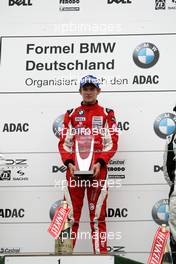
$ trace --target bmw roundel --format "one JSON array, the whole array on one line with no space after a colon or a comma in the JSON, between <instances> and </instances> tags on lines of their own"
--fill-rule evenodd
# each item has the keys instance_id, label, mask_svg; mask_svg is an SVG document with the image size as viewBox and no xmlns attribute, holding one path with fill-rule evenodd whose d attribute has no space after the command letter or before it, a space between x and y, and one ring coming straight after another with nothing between
<instances>
[{"instance_id":1,"label":"bmw roundel","mask_svg":"<svg viewBox=\"0 0 176 264\"><path fill-rule=\"evenodd\" d=\"M63 114L59 116L58 116L54 122L53 125L53 131L55 135L55 136L59 138L61 128L62 129L64 125L63 123L64 119L64 114Z\"/></svg>"},{"instance_id":2,"label":"bmw roundel","mask_svg":"<svg viewBox=\"0 0 176 264\"><path fill-rule=\"evenodd\" d=\"M164 113L160 115L155 119L154 126L154 130L157 135L161 138L165 139L176 131L176 115L175 115L171 113Z\"/></svg>"},{"instance_id":3,"label":"bmw roundel","mask_svg":"<svg viewBox=\"0 0 176 264\"><path fill-rule=\"evenodd\" d=\"M133 59L136 65L142 68L149 68L155 65L157 62L159 58L159 51L157 47L153 44L151 43L145 42L136 47L133 53Z\"/></svg>"},{"instance_id":4,"label":"bmw roundel","mask_svg":"<svg viewBox=\"0 0 176 264\"><path fill-rule=\"evenodd\" d=\"M84 114L84 110L80 110L78 114L81 115L83 115Z\"/></svg>"},{"instance_id":5,"label":"bmw roundel","mask_svg":"<svg viewBox=\"0 0 176 264\"><path fill-rule=\"evenodd\" d=\"M49 213L51 221L52 220L55 214L56 210L60 207L61 207L61 204L62 200L58 200L54 203L53 203L51 207Z\"/></svg>"},{"instance_id":6,"label":"bmw roundel","mask_svg":"<svg viewBox=\"0 0 176 264\"><path fill-rule=\"evenodd\" d=\"M168 209L168 203L169 203L168 199L162 199L155 203L155 204L152 209L152 217L155 222L159 225L165 224L168 225L168 220L169 216Z\"/></svg>"}]
</instances>

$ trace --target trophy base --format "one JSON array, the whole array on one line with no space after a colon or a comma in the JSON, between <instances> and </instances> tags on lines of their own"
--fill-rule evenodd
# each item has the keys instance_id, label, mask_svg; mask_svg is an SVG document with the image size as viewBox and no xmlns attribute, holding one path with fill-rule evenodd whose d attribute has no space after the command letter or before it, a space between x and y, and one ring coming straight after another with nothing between
<instances>
[{"instance_id":1,"label":"trophy base","mask_svg":"<svg viewBox=\"0 0 176 264\"><path fill-rule=\"evenodd\" d=\"M55 253L56 255L61 254L68 254L73 252L73 246L72 242L73 242L70 236L71 234L70 235L71 229L69 228L67 228L61 232L61 234L57 240L55 240Z\"/></svg>"},{"instance_id":2,"label":"trophy base","mask_svg":"<svg viewBox=\"0 0 176 264\"><path fill-rule=\"evenodd\" d=\"M73 249L72 240L70 239L66 239L62 241L61 239L57 239L55 242L55 253L56 255L63 254L71 254L73 253Z\"/></svg>"},{"instance_id":3,"label":"trophy base","mask_svg":"<svg viewBox=\"0 0 176 264\"><path fill-rule=\"evenodd\" d=\"M89 170L91 171L76 171L74 172L74 176L79 177L83 179L92 177L93 175L93 170Z\"/></svg>"}]
</instances>

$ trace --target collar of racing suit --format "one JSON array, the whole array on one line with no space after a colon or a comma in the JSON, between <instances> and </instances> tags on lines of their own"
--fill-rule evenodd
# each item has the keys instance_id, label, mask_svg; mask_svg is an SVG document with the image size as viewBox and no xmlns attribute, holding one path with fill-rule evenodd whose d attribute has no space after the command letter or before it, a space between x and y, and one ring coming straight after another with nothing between
<instances>
[{"instance_id":1,"label":"collar of racing suit","mask_svg":"<svg viewBox=\"0 0 176 264\"><path fill-rule=\"evenodd\" d=\"M98 104L98 100L95 100L97 101L93 104L84 104L82 100L81 105L84 110L94 109L99 106Z\"/></svg>"}]
</instances>

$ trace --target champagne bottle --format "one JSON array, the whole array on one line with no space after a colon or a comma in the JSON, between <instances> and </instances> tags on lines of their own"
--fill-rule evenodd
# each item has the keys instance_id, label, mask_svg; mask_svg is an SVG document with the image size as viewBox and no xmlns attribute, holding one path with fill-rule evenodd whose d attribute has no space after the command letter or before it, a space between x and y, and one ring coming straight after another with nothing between
<instances>
[{"instance_id":1,"label":"champagne bottle","mask_svg":"<svg viewBox=\"0 0 176 264\"><path fill-rule=\"evenodd\" d=\"M169 248L168 241L167 242L165 248L165 254L164 252L163 258L161 263L164 264L173 264L171 253ZM166 232L166 225L164 224L162 224L162 232Z\"/></svg>"},{"instance_id":2,"label":"champagne bottle","mask_svg":"<svg viewBox=\"0 0 176 264\"><path fill-rule=\"evenodd\" d=\"M71 225L68 221L68 218L65 223L62 231L58 239L56 240L55 241L55 253L56 255L61 254L71 254L73 252L73 248L71 236ZM61 204L61 205L65 210L67 207L68 206L66 201L62 201Z\"/></svg>"}]
</instances>

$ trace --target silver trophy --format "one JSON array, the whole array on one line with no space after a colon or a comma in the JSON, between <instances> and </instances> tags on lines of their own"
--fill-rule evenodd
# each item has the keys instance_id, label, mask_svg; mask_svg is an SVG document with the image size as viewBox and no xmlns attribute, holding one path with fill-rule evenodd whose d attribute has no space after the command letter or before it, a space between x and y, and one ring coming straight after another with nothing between
<instances>
[{"instance_id":1,"label":"silver trophy","mask_svg":"<svg viewBox=\"0 0 176 264\"><path fill-rule=\"evenodd\" d=\"M74 173L75 176L82 177L89 177L93 176L93 172L92 167L94 159L94 137L91 135L76 135L75 140L75 162L76 170Z\"/></svg>"}]
</instances>

